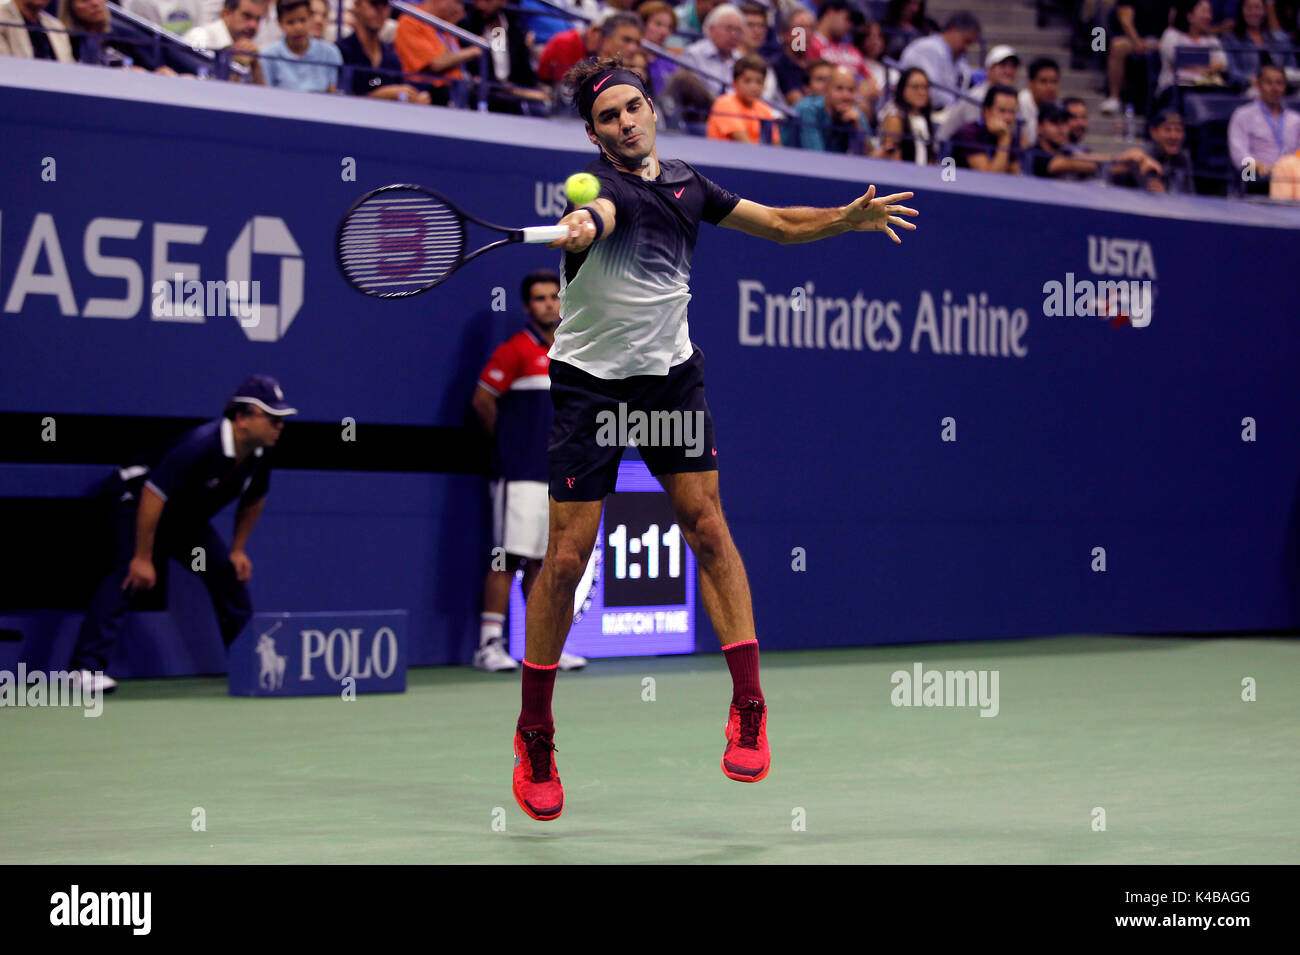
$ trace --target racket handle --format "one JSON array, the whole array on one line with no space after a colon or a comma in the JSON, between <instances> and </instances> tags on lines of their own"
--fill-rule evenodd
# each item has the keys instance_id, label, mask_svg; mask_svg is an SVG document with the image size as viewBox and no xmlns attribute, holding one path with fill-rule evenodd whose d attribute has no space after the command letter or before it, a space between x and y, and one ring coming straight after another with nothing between
<instances>
[{"instance_id":1,"label":"racket handle","mask_svg":"<svg viewBox=\"0 0 1300 955\"><path fill-rule=\"evenodd\" d=\"M569 226L554 225L552 226L544 226L526 227L522 230L524 243L534 244L539 243L548 243L567 238L569 234Z\"/></svg>"}]
</instances>

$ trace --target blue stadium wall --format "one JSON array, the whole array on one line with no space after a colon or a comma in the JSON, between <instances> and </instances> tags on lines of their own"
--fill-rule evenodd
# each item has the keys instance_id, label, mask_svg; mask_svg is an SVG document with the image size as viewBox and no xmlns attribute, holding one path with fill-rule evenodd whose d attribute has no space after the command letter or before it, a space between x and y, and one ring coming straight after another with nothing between
<instances>
[{"instance_id":1,"label":"blue stadium wall","mask_svg":"<svg viewBox=\"0 0 1300 955\"><path fill-rule=\"evenodd\" d=\"M842 204L874 182L880 192L914 189L922 228L898 247L872 234L786 248L706 225L694 255L690 333L705 353L726 511L751 577L760 637L770 649L1095 632L1257 631L1295 628L1300 618L1300 315L1294 303L1299 215L1291 210L958 173L951 182L934 169L662 136L661 155L685 158L729 189L770 205ZM334 232L343 209L366 189L395 181L433 185L488 220L517 225L554 221L559 183L594 154L577 123L498 117L4 59L0 59L0 157L7 181L0 204L0 411L13 414L214 417L233 385L254 370L276 374L307 422L355 420L362 457L369 424L462 428L476 374L495 343L521 324L517 281L529 269L559 264L556 252L520 246L479 259L436 292L398 303L369 300L347 287L333 263ZM250 548L259 611L409 609L413 664L466 663L474 645L488 534L486 487L481 474L280 470ZM115 671L123 675L221 671L224 659L205 595L193 576L174 572L167 612L135 617ZM280 313L251 339L235 318L184 322L153 319L149 286L189 262L187 278L238 278L242 264ZM1045 283L1085 280L1150 281L1152 311L1131 321L1045 315ZM111 462L43 463L38 454L0 464L0 498L86 495ZM24 630L29 664L64 665L79 615L34 608L0 622ZM1006 314L970 355L970 322L945 330L945 303ZM54 229L68 279L61 292L47 253L21 273L23 252L42 229ZM128 296L127 271L144 279L127 317L94 317ZM812 304L797 332L783 307L798 294ZM508 311L493 310L495 288L504 289ZM717 648L706 622L697 647ZM1105 548L1105 572L1095 571L1094 548Z\"/></svg>"}]
</instances>

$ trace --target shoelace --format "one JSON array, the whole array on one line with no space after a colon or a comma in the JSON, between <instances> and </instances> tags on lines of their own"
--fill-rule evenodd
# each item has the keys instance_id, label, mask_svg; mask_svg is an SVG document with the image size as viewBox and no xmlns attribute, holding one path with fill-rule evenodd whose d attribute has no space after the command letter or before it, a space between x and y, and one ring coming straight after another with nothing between
<instances>
[{"instance_id":1,"label":"shoelace","mask_svg":"<svg viewBox=\"0 0 1300 955\"><path fill-rule=\"evenodd\" d=\"M543 736L538 729L521 733L526 746L527 754L531 765L533 782L545 782L551 779L551 764L550 755L555 749L553 741Z\"/></svg>"},{"instance_id":2,"label":"shoelace","mask_svg":"<svg viewBox=\"0 0 1300 955\"><path fill-rule=\"evenodd\" d=\"M749 700L739 708L739 737L737 745L746 748L757 749L760 726L764 710L763 704L755 700Z\"/></svg>"}]
</instances>

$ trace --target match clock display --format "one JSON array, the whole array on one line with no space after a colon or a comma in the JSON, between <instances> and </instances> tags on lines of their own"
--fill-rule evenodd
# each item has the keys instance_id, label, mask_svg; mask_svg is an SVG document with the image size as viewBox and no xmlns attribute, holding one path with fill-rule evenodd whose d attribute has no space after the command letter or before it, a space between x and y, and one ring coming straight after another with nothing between
<instances>
[{"instance_id":1,"label":"match clock display","mask_svg":"<svg viewBox=\"0 0 1300 955\"><path fill-rule=\"evenodd\" d=\"M666 494L661 490L657 492L633 492L615 493L606 503L604 525L605 606L678 605L685 603L685 542Z\"/></svg>"},{"instance_id":2,"label":"match clock display","mask_svg":"<svg viewBox=\"0 0 1300 955\"><path fill-rule=\"evenodd\" d=\"M621 461L616 489L607 499L596 543L575 597L574 621L565 650L587 657L603 657L694 652L695 563L666 494L639 458ZM519 579L512 584L509 627L511 656L523 658L525 607Z\"/></svg>"}]
</instances>

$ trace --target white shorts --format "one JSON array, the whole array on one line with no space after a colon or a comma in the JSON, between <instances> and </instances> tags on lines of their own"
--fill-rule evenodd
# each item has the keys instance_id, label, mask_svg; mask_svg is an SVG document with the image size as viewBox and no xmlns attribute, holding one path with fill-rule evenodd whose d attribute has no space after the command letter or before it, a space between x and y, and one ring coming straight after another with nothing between
<instances>
[{"instance_id":1,"label":"white shorts","mask_svg":"<svg viewBox=\"0 0 1300 955\"><path fill-rule=\"evenodd\" d=\"M539 560L545 557L548 540L549 518L549 502L548 483L541 481L509 481L498 479L491 483L493 510L493 547L503 547L506 554Z\"/></svg>"}]
</instances>

